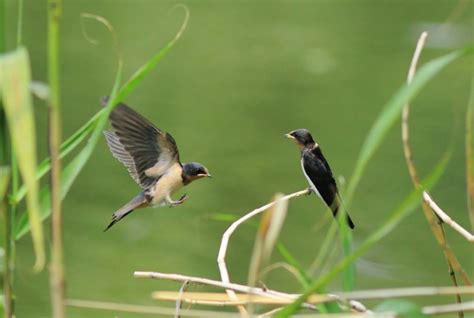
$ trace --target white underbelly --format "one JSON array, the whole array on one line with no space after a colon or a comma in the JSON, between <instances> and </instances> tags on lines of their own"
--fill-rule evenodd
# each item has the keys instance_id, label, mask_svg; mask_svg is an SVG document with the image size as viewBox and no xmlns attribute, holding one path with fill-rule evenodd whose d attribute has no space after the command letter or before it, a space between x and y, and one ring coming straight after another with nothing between
<instances>
[{"instance_id":1,"label":"white underbelly","mask_svg":"<svg viewBox=\"0 0 474 318\"><path fill-rule=\"evenodd\" d=\"M180 189L183 185L181 173L183 172L180 165L176 164L176 165L170 168L167 173L163 175L155 185L154 194L152 202L151 202L153 206L162 206L167 203L166 198L174 193Z\"/></svg>"},{"instance_id":2,"label":"white underbelly","mask_svg":"<svg viewBox=\"0 0 474 318\"><path fill-rule=\"evenodd\" d=\"M322 199L322 197L316 187L311 180L307 174L304 168L303 161L303 159L301 159L300 164L301 162L301 166L303 173L309 184L311 189Z\"/></svg>"}]
</instances>

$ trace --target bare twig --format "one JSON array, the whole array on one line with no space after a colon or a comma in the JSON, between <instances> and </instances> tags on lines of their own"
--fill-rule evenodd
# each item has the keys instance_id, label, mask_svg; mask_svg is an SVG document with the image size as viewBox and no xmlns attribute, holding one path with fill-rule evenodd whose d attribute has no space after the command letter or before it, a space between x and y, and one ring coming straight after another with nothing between
<instances>
[{"instance_id":1,"label":"bare twig","mask_svg":"<svg viewBox=\"0 0 474 318\"><path fill-rule=\"evenodd\" d=\"M127 304L104 302L98 301L84 300L70 299L66 301L66 305L70 307L105 310L135 313L146 314L153 314L171 316L175 315L175 309L167 307L137 305L133 304ZM183 314L183 316L192 317L203 317L236 318L238 315L230 313L221 312L217 313L212 311L198 310L186 310Z\"/></svg>"},{"instance_id":2,"label":"bare twig","mask_svg":"<svg viewBox=\"0 0 474 318\"><path fill-rule=\"evenodd\" d=\"M176 298L175 315L174 317L176 318L180 318L180 310L182 306L182 298L183 294L187 288L187 287L189 284L189 282L188 281L184 281L179 291L178 297Z\"/></svg>"},{"instance_id":3,"label":"bare twig","mask_svg":"<svg viewBox=\"0 0 474 318\"><path fill-rule=\"evenodd\" d=\"M402 116L402 135L403 147L404 153L408 168L408 170L412 180L416 187L420 187L420 181L418 176L416 170L414 162L412 155L411 146L409 140L409 128L408 124L409 116L409 104L406 104L403 109ZM418 60L421 54L422 49L426 40L427 32L423 32L420 36L412 59L408 73L407 79L407 83L410 84L415 74Z\"/></svg>"},{"instance_id":4,"label":"bare twig","mask_svg":"<svg viewBox=\"0 0 474 318\"><path fill-rule=\"evenodd\" d=\"M181 300L186 303L193 304L216 306L231 306L254 305L276 305L281 306L289 304L293 302L293 299L277 299L264 296L258 296L246 294L235 294L237 300L230 299L228 295L224 293L194 292L188 292L183 294L173 291L158 291L151 294L154 299L165 301L172 301ZM365 306L359 302L354 300L345 301L344 299L334 295L314 295L309 297L308 301L314 304L331 301L337 301L341 304L357 312L368 312Z\"/></svg>"},{"instance_id":5,"label":"bare twig","mask_svg":"<svg viewBox=\"0 0 474 318\"><path fill-rule=\"evenodd\" d=\"M278 312L284 308L285 307L277 307L279 308L275 308L258 316L258 318L271 317Z\"/></svg>"},{"instance_id":6,"label":"bare twig","mask_svg":"<svg viewBox=\"0 0 474 318\"><path fill-rule=\"evenodd\" d=\"M344 292L336 293L336 295L344 299L368 300L393 298L408 297L433 296L460 294L469 294L474 295L474 286L466 286L456 287L450 286L448 287L414 287L400 288L384 289L364 290L349 292Z\"/></svg>"},{"instance_id":7,"label":"bare twig","mask_svg":"<svg viewBox=\"0 0 474 318\"><path fill-rule=\"evenodd\" d=\"M474 243L474 235L468 231L452 219L447 213L442 210L430 196L426 191L423 194L423 200L431 209L444 223L448 224L451 228L457 232L466 239L469 243Z\"/></svg>"},{"instance_id":8,"label":"bare twig","mask_svg":"<svg viewBox=\"0 0 474 318\"><path fill-rule=\"evenodd\" d=\"M148 306L129 304L124 304L105 302L86 300L81 300L71 299L66 301L67 306L71 307L93 309L107 310L125 312L147 314L173 315L174 311L171 307ZM474 311L474 301L461 304L455 304L431 306L426 306L422 308L422 312L429 315L444 314L452 313L460 311ZM210 317L233 318L238 317L236 314L223 312L217 312L202 310L188 310L183 314L188 317ZM322 315L318 314L302 315L298 315L298 317L322 317L356 317L360 318L365 317L377 317L381 318L396 317L396 314L387 313L367 314L369 315L359 314L343 314L339 313L334 315L330 315L326 314ZM281 308L277 308L258 317L267 317Z\"/></svg>"},{"instance_id":9,"label":"bare twig","mask_svg":"<svg viewBox=\"0 0 474 318\"><path fill-rule=\"evenodd\" d=\"M426 306L422 308L422 313L428 315L438 315L442 314L455 313L474 312L474 300L473 302L469 302L458 304L460 303L444 305L430 306Z\"/></svg>"},{"instance_id":10,"label":"bare twig","mask_svg":"<svg viewBox=\"0 0 474 318\"><path fill-rule=\"evenodd\" d=\"M191 292L181 293L174 291L157 291L152 294L153 299L165 301L173 301L180 300L185 303L194 304L216 306L235 306L252 304L257 305L283 305L291 303L292 299L275 298L259 295L255 295L240 293L236 294L236 300L230 298L228 294L224 293L208 292Z\"/></svg>"},{"instance_id":11,"label":"bare twig","mask_svg":"<svg viewBox=\"0 0 474 318\"><path fill-rule=\"evenodd\" d=\"M470 280L461 265L454 253L450 248L447 242L442 224L438 223L436 218L427 205L428 204L422 203L423 210L432 232L446 259L450 276L454 286L458 286L455 272L460 272L463 279L466 284L471 284ZM408 122L410 105L406 104L403 109L402 116L402 137L404 154L410 176L415 188L419 188L421 186L413 158L409 137L409 127ZM420 36L412 59L407 78L407 83L410 84L415 74L417 64L427 36L427 32L423 32ZM462 302L460 295L457 295L456 298L458 303ZM458 316L463 317L462 313Z\"/></svg>"},{"instance_id":12,"label":"bare twig","mask_svg":"<svg viewBox=\"0 0 474 318\"><path fill-rule=\"evenodd\" d=\"M275 201L272 202L248 213L236 221L232 223L229 227L224 233L222 238L217 260L222 282L225 283L230 283L230 279L225 260L226 255L229 241L230 237L237 228L239 226L243 223L255 216L263 212L274 205ZM285 196L278 200L286 201L309 193L308 188ZM236 300L235 293L233 290L228 290L227 292L230 298ZM244 307L238 306L239 310L242 315L248 315L248 314Z\"/></svg>"},{"instance_id":13,"label":"bare twig","mask_svg":"<svg viewBox=\"0 0 474 318\"><path fill-rule=\"evenodd\" d=\"M175 309L156 306L146 306L130 304L123 304L86 300L72 300L67 300L67 306L71 307L93 309L117 311L125 312L146 314L173 315ZM331 315L329 314L316 314L313 313L309 314L294 315L295 318L303 317L308 318L326 318L330 317L345 318L397 318L393 313L380 313L375 316L371 313L363 314L364 313L350 314L345 314L339 313ZM181 314L188 317L206 317L233 318L238 317L238 314L233 313L208 311L202 310L187 310Z\"/></svg>"},{"instance_id":14,"label":"bare twig","mask_svg":"<svg viewBox=\"0 0 474 318\"><path fill-rule=\"evenodd\" d=\"M236 291L248 294L268 297L276 299L285 299L294 300L299 296L296 294L289 294L269 289L265 289L227 282L225 282L198 277L188 276L177 274L173 274L154 272L143 272L138 271L134 272L134 277L143 278L162 279L182 282L187 281L194 283L203 284L216 287L223 288L227 290L231 290L234 292L233 296L229 296L230 300L240 301L234 291ZM322 295L317 295L314 297L321 297L319 302L324 301L337 300L337 298L332 299L330 296ZM305 303L305 308L314 309L316 308L308 303Z\"/></svg>"},{"instance_id":15,"label":"bare twig","mask_svg":"<svg viewBox=\"0 0 474 318\"><path fill-rule=\"evenodd\" d=\"M364 290L349 292L338 292L334 294L320 295L315 295L311 296L307 299L308 303L314 304L331 301L348 299L350 303L355 300L369 300L398 298L438 296L459 294L474 295L474 287L470 286L450 287L414 287L387 289ZM276 298L260 295L237 294L237 301L231 300L227 295L222 293L200 292L188 292L181 294L175 291L157 291L152 294L155 299L170 301L176 301L178 298L185 302L193 304L203 304L223 306L228 305L242 305L251 302L258 304L268 304L279 305L287 304L293 300L290 299ZM289 294L293 296L299 296L299 294Z\"/></svg>"}]
</instances>

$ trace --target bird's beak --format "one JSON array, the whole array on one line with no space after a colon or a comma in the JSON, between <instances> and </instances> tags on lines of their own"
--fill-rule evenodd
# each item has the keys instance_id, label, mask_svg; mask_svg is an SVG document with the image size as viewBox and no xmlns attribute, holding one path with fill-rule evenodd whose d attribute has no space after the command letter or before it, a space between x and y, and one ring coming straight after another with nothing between
<instances>
[{"instance_id":1,"label":"bird's beak","mask_svg":"<svg viewBox=\"0 0 474 318\"><path fill-rule=\"evenodd\" d=\"M208 173L203 174L199 174L196 176L201 177L207 177L212 178L212 175L211 174L207 172Z\"/></svg>"},{"instance_id":2,"label":"bird's beak","mask_svg":"<svg viewBox=\"0 0 474 318\"><path fill-rule=\"evenodd\" d=\"M288 133L284 135L286 138L295 140L295 137Z\"/></svg>"}]
</instances>

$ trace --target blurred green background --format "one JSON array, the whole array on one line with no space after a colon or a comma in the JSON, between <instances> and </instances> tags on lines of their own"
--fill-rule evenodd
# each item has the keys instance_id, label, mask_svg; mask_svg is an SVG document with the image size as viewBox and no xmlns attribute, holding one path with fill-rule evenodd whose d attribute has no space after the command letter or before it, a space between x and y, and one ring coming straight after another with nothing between
<instances>
[{"instance_id":1,"label":"blurred green background","mask_svg":"<svg viewBox=\"0 0 474 318\"><path fill-rule=\"evenodd\" d=\"M282 135L292 129L304 127L310 129L323 150L336 176L350 178L360 147L369 128L385 103L404 81L418 35L425 29L429 32L427 47L422 55L421 63L473 41L474 1L338 1L179 1L189 8L191 16L187 29L174 49L125 101L177 140L183 161L197 161L206 165L215 178L194 183L183 191L191 198L178 208L148 209L137 211L106 233L101 232L109 222L111 213L135 195L138 189L125 170L109 153L105 141L101 142L64 203L64 224L67 297L123 303L156 304L150 297L151 291L159 289L179 290L177 283L133 279L134 270L152 270L218 278L216 259L221 236L228 224L210 219L215 212L239 216L265 203L277 192L289 193L305 188L307 184L300 169L298 150ZM85 23L88 34L101 42L97 47L87 42L81 30L80 14L86 12L100 15L110 20L118 36L127 77L175 35L183 19L183 11L170 11L178 1L77 0L64 2L61 30L61 73L64 137L68 136L98 111L100 97L110 92L116 69L116 60L110 35L101 26L89 21ZM455 150L447 171L432 193L440 205L456 220L467 227L464 148L464 118L470 91L473 57L453 63L425 88L413 104L411 122L414 157L422 175L429 172L452 142ZM358 262L357 288L436 285L450 285L446 264L419 207L415 212ZM354 235L356 246L377 228L412 189L403 157L399 125L396 126L374 157L356 193L350 211L357 226ZM292 200L281 239L306 268L317 254L329 224L328 212L315 196ZM32 271L33 258L30 237L19 241L17 253L16 300L18 317L50 317L50 308L47 270L36 276ZM24 42L30 51L34 79L46 81L46 1L29 0L24 3ZM255 230L248 226L239 229L231 240L228 261L231 280L245 284ZM473 274L474 262L472 247L448 229L449 242L468 271ZM278 269L266 278L267 287L293 292L301 291L293 276ZM41 159L46 155L46 107L36 101ZM68 317L134 317L138 315L70 308ZM7 1L8 25L15 31L16 1ZM341 290L336 280L331 289ZM452 297L439 302L455 302ZM275 252L273 261L282 260ZM13 46L14 32L8 42Z\"/></svg>"}]
</instances>

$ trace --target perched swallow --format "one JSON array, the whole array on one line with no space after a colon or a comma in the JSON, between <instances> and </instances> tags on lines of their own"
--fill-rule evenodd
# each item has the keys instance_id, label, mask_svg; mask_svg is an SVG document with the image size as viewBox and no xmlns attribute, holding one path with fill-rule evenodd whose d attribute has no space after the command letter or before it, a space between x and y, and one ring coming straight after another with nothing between
<instances>
[{"instance_id":1,"label":"perched swallow","mask_svg":"<svg viewBox=\"0 0 474 318\"><path fill-rule=\"evenodd\" d=\"M285 135L287 138L291 139L300 147L301 153L301 166L304 174L310 186L310 189L318 195L326 204L331 210L335 218L341 204L337 186L328 163L322 153L320 147L313 139L310 132L306 129L297 129ZM347 223L352 230L354 228L354 224L347 212Z\"/></svg>"},{"instance_id":2,"label":"perched swallow","mask_svg":"<svg viewBox=\"0 0 474 318\"><path fill-rule=\"evenodd\" d=\"M131 176L143 190L129 202L113 213L111 222L104 231L106 231L124 217L136 209L151 206L159 206L168 205L172 207L181 204L188 198L186 194L176 201L171 200L171 195L179 189L195 180L205 177L211 177L207 168L200 164L192 162L183 165L180 161L177 145L174 139L169 133L163 132L142 116L124 104L118 104L111 113L110 121L114 131L104 131L107 143L113 156L127 168Z\"/></svg>"}]
</instances>

